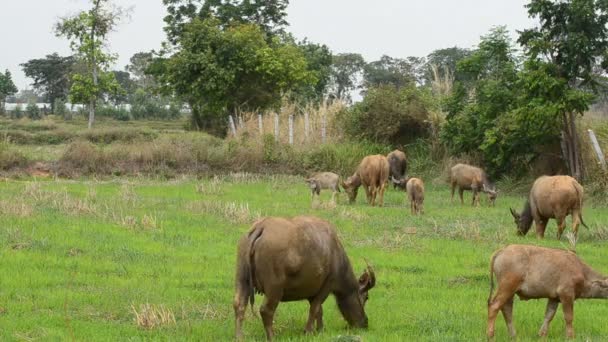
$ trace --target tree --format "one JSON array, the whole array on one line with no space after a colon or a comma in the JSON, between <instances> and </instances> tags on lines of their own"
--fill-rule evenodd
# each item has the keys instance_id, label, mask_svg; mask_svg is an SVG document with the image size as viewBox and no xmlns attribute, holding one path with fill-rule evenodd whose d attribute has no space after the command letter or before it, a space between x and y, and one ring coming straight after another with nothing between
<instances>
[{"instance_id":1,"label":"tree","mask_svg":"<svg viewBox=\"0 0 608 342\"><path fill-rule=\"evenodd\" d=\"M115 28L124 13L122 9L110 6L110 0L91 0L92 6L90 10L81 12L71 17L61 19L56 26L56 35L65 37L71 41L71 47L78 57L84 60L87 68L87 73L76 73L72 78L72 84L70 96L73 103L89 103L89 115L88 128L92 128L94 121L95 109L97 100L102 97L105 92L114 92L118 86L113 73L107 71L110 65L116 58L102 50L106 42L108 33Z\"/></svg>"},{"instance_id":2,"label":"tree","mask_svg":"<svg viewBox=\"0 0 608 342\"><path fill-rule=\"evenodd\" d=\"M112 92L108 93L109 100L116 105L128 102L134 93L137 88L136 84L131 78L129 72L123 71L115 70L112 71L114 78L119 86L112 89Z\"/></svg>"},{"instance_id":3,"label":"tree","mask_svg":"<svg viewBox=\"0 0 608 342\"><path fill-rule=\"evenodd\" d=\"M567 88L558 91L571 96L567 98L559 98L550 93L547 99L552 104L557 117L562 121L562 131L563 155L568 164L571 175L580 180L583 172L583 168L575 119L588 108L593 98L584 92L596 90L597 81L594 75L594 68L599 64L603 70L608 69L608 2L603 0L567 0L561 1L531 0L527 7L529 16L539 20L539 27L525 30L520 33L519 43L525 48L525 53L532 64L548 63L552 65L543 67L558 84Z\"/></svg>"},{"instance_id":4,"label":"tree","mask_svg":"<svg viewBox=\"0 0 608 342\"><path fill-rule=\"evenodd\" d=\"M51 103L51 108L54 113L55 108L54 105L57 100L65 100L68 96L70 77L75 60L74 56L61 57L56 52L40 59L32 59L25 63L21 64L23 70L26 76L31 78L35 81L31 85L37 90L45 94L46 100Z\"/></svg>"},{"instance_id":5,"label":"tree","mask_svg":"<svg viewBox=\"0 0 608 342\"><path fill-rule=\"evenodd\" d=\"M156 87L156 82L153 76L148 73L147 71L154 59L154 52L138 52L133 55L130 59L130 63L124 68L133 76L133 80L139 88L151 88Z\"/></svg>"},{"instance_id":6,"label":"tree","mask_svg":"<svg viewBox=\"0 0 608 342\"><path fill-rule=\"evenodd\" d=\"M398 88L417 83L419 81L421 60L412 56L407 60L397 58L393 58L384 54L379 60L368 63L364 68L364 87L367 88L376 87L382 85L392 85Z\"/></svg>"},{"instance_id":7,"label":"tree","mask_svg":"<svg viewBox=\"0 0 608 342\"><path fill-rule=\"evenodd\" d=\"M180 37L183 35L186 24L197 18L203 20L213 18L218 20L220 26L225 27L232 25L249 23L258 25L270 37L284 32L283 29L287 24L286 18L287 14L286 10L289 3L287 0L196 0L163 0L163 4L167 6L167 11L168 15L164 18L166 24L165 29L169 43L174 45L178 43Z\"/></svg>"},{"instance_id":8,"label":"tree","mask_svg":"<svg viewBox=\"0 0 608 342\"><path fill-rule=\"evenodd\" d=\"M253 24L238 24L224 28L218 19L194 20L183 27L183 33L176 42L181 49L166 59L155 62L151 68L157 75L165 93L173 93L189 104L192 111L192 124L194 128L204 130L217 135L224 135L225 131L227 115L237 110L252 110L268 108L279 104L282 97L290 91L318 82L315 75L308 70L307 60L298 46L283 42L276 36L269 41L260 26Z\"/></svg>"},{"instance_id":9,"label":"tree","mask_svg":"<svg viewBox=\"0 0 608 342\"><path fill-rule=\"evenodd\" d=\"M333 56L332 59L331 84L332 92L332 96L336 98L350 100L350 93L358 87L357 80L361 73L365 65L365 61L361 55L356 53L342 53Z\"/></svg>"},{"instance_id":10,"label":"tree","mask_svg":"<svg viewBox=\"0 0 608 342\"><path fill-rule=\"evenodd\" d=\"M17 93L18 90L14 83L13 84L12 77L10 71L6 70L4 74L0 73L0 112L4 114L5 102L7 97Z\"/></svg>"},{"instance_id":11,"label":"tree","mask_svg":"<svg viewBox=\"0 0 608 342\"><path fill-rule=\"evenodd\" d=\"M287 39L284 43L297 45L300 49L307 63L307 67L310 73L314 75L316 82L311 84L306 83L303 87L293 90L295 100L300 102L313 101L319 102L326 95L331 75L332 53L326 45L313 43L306 40L298 43Z\"/></svg>"},{"instance_id":12,"label":"tree","mask_svg":"<svg viewBox=\"0 0 608 342\"><path fill-rule=\"evenodd\" d=\"M456 46L453 47L435 50L426 57L426 64L424 74L425 83L429 83L434 80L433 73L433 67L437 68L439 71L453 75L455 80L461 80L462 76L456 72L456 67L458 62L466 57L470 56L471 52L469 49L460 48Z\"/></svg>"}]
</instances>

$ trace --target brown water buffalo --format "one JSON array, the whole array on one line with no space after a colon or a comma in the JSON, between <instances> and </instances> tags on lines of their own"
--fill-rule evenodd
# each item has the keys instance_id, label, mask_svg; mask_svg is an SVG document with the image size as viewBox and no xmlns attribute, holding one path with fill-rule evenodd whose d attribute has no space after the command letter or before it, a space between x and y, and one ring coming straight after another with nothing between
<instances>
[{"instance_id":1,"label":"brown water buffalo","mask_svg":"<svg viewBox=\"0 0 608 342\"><path fill-rule=\"evenodd\" d=\"M493 206L495 202L498 192L495 188L495 186L490 183L484 170L474 166L460 163L453 166L450 171L451 197L451 201L453 201L454 193L457 186L459 190L459 196L462 204L464 203L463 196L464 190L470 190L473 192L472 205L480 205L479 196L479 192L485 192L488 196L489 203Z\"/></svg>"},{"instance_id":2,"label":"brown water buffalo","mask_svg":"<svg viewBox=\"0 0 608 342\"><path fill-rule=\"evenodd\" d=\"M406 181L407 165L407 161L406 156L404 152L397 149L388 154L387 157L389 164L389 177L391 178L394 188L400 187L404 189Z\"/></svg>"},{"instance_id":3,"label":"brown water buffalo","mask_svg":"<svg viewBox=\"0 0 608 342\"><path fill-rule=\"evenodd\" d=\"M544 321L539 332L539 336L546 336L550 323L556 312L558 305L562 303L567 335L570 338L574 337L574 331L572 326L574 301L579 298L608 298L608 279L595 271L583 262L573 253L568 251L525 245L510 245L495 252L491 259L490 268L490 295L488 299L488 315L487 334L488 338L493 338L495 330L495 322L499 309L503 313L510 335L514 337L516 333L512 321L513 300L516 293L521 300L548 298ZM493 277L495 273L498 284L498 290L492 299L494 285Z\"/></svg>"},{"instance_id":4,"label":"brown water buffalo","mask_svg":"<svg viewBox=\"0 0 608 342\"><path fill-rule=\"evenodd\" d=\"M354 203L357 196L358 189L362 184L366 194L367 200L370 205L374 206L376 202L376 197L378 197L378 202L379 206L383 206L383 198L389 174L389 164L387 158L383 155L371 155L363 158L355 173L346 180L342 182L342 186L345 190L349 198L349 203Z\"/></svg>"},{"instance_id":5,"label":"brown water buffalo","mask_svg":"<svg viewBox=\"0 0 608 342\"><path fill-rule=\"evenodd\" d=\"M534 182L527 201L524 206L522 213L517 213L514 209L510 209L515 221L519 235L525 235L531 227L532 221L536 222L535 223L537 238L543 238L548 220L552 218L556 219L558 225L557 238L560 239L565 227L565 219L567 215L571 214L572 218L572 230L576 238L579 222L586 226L582 218L582 210L584 190L582 186L573 178L569 176L541 176Z\"/></svg>"},{"instance_id":6,"label":"brown water buffalo","mask_svg":"<svg viewBox=\"0 0 608 342\"><path fill-rule=\"evenodd\" d=\"M308 183L311 190L311 199L315 195L319 196L321 189L328 189L332 190L332 201L335 201L335 197L338 192L340 192L339 181L340 177L336 174L331 172L320 172L314 174L310 177L305 180Z\"/></svg>"},{"instance_id":7,"label":"brown water buffalo","mask_svg":"<svg viewBox=\"0 0 608 342\"><path fill-rule=\"evenodd\" d=\"M305 328L306 333L312 332L315 321L317 330L321 330L323 326L322 304L330 294L334 294L340 312L350 326L366 328L369 322L364 309L370 289L374 287L376 278L370 265L358 280L354 274L350 262L333 226L326 221L315 217L300 216L292 218L267 217L255 222L250 229L240 240L238 245L235 286L234 308L236 319L236 338L242 340L242 325L247 305L249 300L253 311L254 291L265 295L260 311L268 341L273 338L273 317L279 302L308 300L310 304L309 316Z\"/></svg>"},{"instance_id":8,"label":"brown water buffalo","mask_svg":"<svg viewBox=\"0 0 608 342\"><path fill-rule=\"evenodd\" d=\"M406 192L408 197L410 201L411 213L415 215L419 215L424 213L423 205L424 199L424 184L422 180L418 178L409 178L406 185Z\"/></svg>"}]
</instances>

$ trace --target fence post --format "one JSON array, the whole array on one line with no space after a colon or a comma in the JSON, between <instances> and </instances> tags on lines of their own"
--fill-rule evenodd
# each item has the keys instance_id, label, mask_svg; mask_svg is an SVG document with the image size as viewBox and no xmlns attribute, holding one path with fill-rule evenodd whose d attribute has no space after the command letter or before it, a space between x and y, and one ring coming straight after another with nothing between
<instances>
[{"instance_id":1,"label":"fence post","mask_svg":"<svg viewBox=\"0 0 608 342\"><path fill-rule=\"evenodd\" d=\"M234 136L236 136L236 128L234 120L232 115L229 115L229 122L231 130Z\"/></svg>"},{"instance_id":2,"label":"fence post","mask_svg":"<svg viewBox=\"0 0 608 342\"><path fill-rule=\"evenodd\" d=\"M304 114L305 128L305 140L308 141L310 127L309 116L309 114L307 110Z\"/></svg>"},{"instance_id":3,"label":"fence post","mask_svg":"<svg viewBox=\"0 0 608 342\"><path fill-rule=\"evenodd\" d=\"M275 113L274 121L274 125L275 141L279 141L279 117L278 113Z\"/></svg>"},{"instance_id":4,"label":"fence post","mask_svg":"<svg viewBox=\"0 0 608 342\"><path fill-rule=\"evenodd\" d=\"M259 133L261 137L263 134L263 127L262 114L258 114L258 123Z\"/></svg>"},{"instance_id":5,"label":"fence post","mask_svg":"<svg viewBox=\"0 0 608 342\"><path fill-rule=\"evenodd\" d=\"M322 116L322 127L321 129L322 143L325 143L326 141L326 117L325 112Z\"/></svg>"},{"instance_id":6,"label":"fence post","mask_svg":"<svg viewBox=\"0 0 608 342\"><path fill-rule=\"evenodd\" d=\"M606 171L606 161L603 153L600 147L597 139L594 133L591 129L588 129L588 133L597 157L599 161L600 167L601 165L602 170Z\"/></svg>"},{"instance_id":7,"label":"fence post","mask_svg":"<svg viewBox=\"0 0 608 342\"><path fill-rule=\"evenodd\" d=\"M240 115L239 116L239 127L244 130L245 126L244 118L242 114Z\"/></svg>"},{"instance_id":8,"label":"fence post","mask_svg":"<svg viewBox=\"0 0 608 342\"><path fill-rule=\"evenodd\" d=\"M289 117L289 144L292 145L293 145L294 141L293 137L294 133L294 116L292 113Z\"/></svg>"}]
</instances>

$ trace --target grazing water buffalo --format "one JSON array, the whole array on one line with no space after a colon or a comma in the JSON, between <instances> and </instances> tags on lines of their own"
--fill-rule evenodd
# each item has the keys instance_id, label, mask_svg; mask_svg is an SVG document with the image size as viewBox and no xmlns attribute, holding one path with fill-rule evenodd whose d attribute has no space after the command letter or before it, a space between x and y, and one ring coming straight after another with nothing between
<instances>
[{"instance_id":1,"label":"grazing water buffalo","mask_svg":"<svg viewBox=\"0 0 608 342\"><path fill-rule=\"evenodd\" d=\"M450 169L451 199L453 202L454 193L457 186L459 190L459 196L462 204L464 203L463 198L463 194L464 190L471 190L473 193L472 205L480 204L479 197L479 192L485 192L488 196L489 203L493 206L495 202L498 192L495 188L495 186L490 183L484 170L480 168L465 164L458 163Z\"/></svg>"},{"instance_id":2,"label":"grazing water buffalo","mask_svg":"<svg viewBox=\"0 0 608 342\"><path fill-rule=\"evenodd\" d=\"M254 223L247 234L242 237L238 245L235 287L234 307L236 319L236 338L243 339L242 328L246 307L249 300L253 311L254 291L263 294L265 298L260 310L268 341L273 338L272 324L275 311L280 302L308 300L310 304L309 316L305 328L306 333L312 332L315 321L317 330L321 330L323 326L322 313L322 304L330 294L334 294L340 312L350 326L366 328L369 322L364 309L370 289L374 287L376 278L370 265L358 280L353 272L350 262L333 226L324 220L315 217L299 216L291 219L272 217L263 218Z\"/></svg>"},{"instance_id":3,"label":"grazing water buffalo","mask_svg":"<svg viewBox=\"0 0 608 342\"><path fill-rule=\"evenodd\" d=\"M387 158L382 155L371 155L363 158L355 173L346 180L342 182L342 186L345 190L349 198L349 202L351 203L355 202L359 186L363 185L366 195L368 203L374 207L376 199L378 195L378 202L379 206L383 206L383 199L389 172L389 164Z\"/></svg>"},{"instance_id":4,"label":"grazing water buffalo","mask_svg":"<svg viewBox=\"0 0 608 342\"><path fill-rule=\"evenodd\" d=\"M405 153L397 149L388 154L387 157L389 164L389 175L393 183L394 188L398 187L403 188L406 182L407 162Z\"/></svg>"},{"instance_id":5,"label":"grazing water buffalo","mask_svg":"<svg viewBox=\"0 0 608 342\"><path fill-rule=\"evenodd\" d=\"M424 184L422 180L418 178L409 178L406 185L406 190L408 197L410 201L411 213L417 215L424 213L423 205L424 199Z\"/></svg>"},{"instance_id":6,"label":"grazing water buffalo","mask_svg":"<svg viewBox=\"0 0 608 342\"><path fill-rule=\"evenodd\" d=\"M534 182L527 201L521 214L511 208L511 213L515 219L519 235L525 235L531 227L532 221L536 222L535 223L537 238L543 238L549 217L556 219L558 225L557 238L560 239L565 227L565 219L567 215L572 214L572 229L576 238L580 222L586 227L582 217L583 193L583 187L573 178L569 176L541 176Z\"/></svg>"},{"instance_id":7,"label":"grazing water buffalo","mask_svg":"<svg viewBox=\"0 0 608 342\"><path fill-rule=\"evenodd\" d=\"M321 189L328 189L332 190L332 201L335 201L335 197L338 192L340 192L339 183L339 177L337 174L330 172L320 172L314 174L309 178L305 180L308 183L311 190L311 198L313 198L315 194L319 196Z\"/></svg>"},{"instance_id":8,"label":"grazing water buffalo","mask_svg":"<svg viewBox=\"0 0 608 342\"><path fill-rule=\"evenodd\" d=\"M608 298L608 279L596 272L590 267L584 263L573 253L568 251L525 245L510 245L495 252L491 259L490 268L490 296L488 300L488 314L487 337L493 338L495 330L495 322L499 309L503 313L510 335L514 337L516 333L512 321L513 298L516 293L521 300L548 298L544 321L539 332L539 336L546 336L549 325L555 314L558 306L561 301L566 325L566 331L569 338L575 337L572 325L574 301L579 298ZM498 284L498 290L492 299L492 294L494 286L493 277L495 273Z\"/></svg>"}]
</instances>

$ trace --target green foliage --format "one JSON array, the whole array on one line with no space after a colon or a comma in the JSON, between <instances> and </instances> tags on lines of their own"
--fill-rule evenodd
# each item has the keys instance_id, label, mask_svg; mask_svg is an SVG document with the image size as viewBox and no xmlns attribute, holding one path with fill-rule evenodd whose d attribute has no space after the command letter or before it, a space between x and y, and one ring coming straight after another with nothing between
<instances>
[{"instance_id":1,"label":"green foliage","mask_svg":"<svg viewBox=\"0 0 608 342\"><path fill-rule=\"evenodd\" d=\"M127 121L131 120L131 116L128 110L122 106L104 105L105 106L100 106L96 108L96 113L98 116L112 118L116 120L123 121Z\"/></svg>"},{"instance_id":2,"label":"green foliage","mask_svg":"<svg viewBox=\"0 0 608 342\"><path fill-rule=\"evenodd\" d=\"M194 20L184 26L183 36L178 37L180 50L154 68L167 92L172 92L189 104L192 110L192 123L194 128L201 129L220 136L224 135L226 130L227 115L238 109L245 110L258 110L278 105L283 95L290 91L315 84L317 80L315 74L308 69L307 60L298 46L283 42L276 37L269 40L260 26L249 24L234 25L224 28L217 19Z\"/></svg>"},{"instance_id":3,"label":"green foliage","mask_svg":"<svg viewBox=\"0 0 608 342\"><path fill-rule=\"evenodd\" d=\"M330 82L332 61L332 55L329 49L326 45L318 44L305 40L296 44L301 50L307 63L307 67L309 71L316 78L316 83L305 83L300 87L292 90L294 100L301 103L314 102L318 103L322 100L327 91Z\"/></svg>"},{"instance_id":4,"label":"green foliage","mask_svg":"<svg viewBox=\"0 0 608 342\"><path fill-rule=\"evenodd\" d=\"M362 101L356 104L350 109L339 114L337 120L346 134L353 139L363 139L383 144L390 144L395 145L407 143L429 135L429 126L428 121L430 112L437 108L429 90L411 85L398 88L392 85L383 85L369 89Z\"/></svg>"},{"instance_id":5,"label":"green foliage","mask_svg":"<svg viewBox=\"0 0 608 342\"><path fill-rule=\"evenodd\" d=\"M284 32L283 29L287 24L286 18L287 14L286 10L289 2L288 0L259 1L239 0L230 1L220 0L204 0L194 2L190 0L163 0L163 4L167 6L167 11L168 15L164 18L166 24L165 29L168 39L171 44L178 45L188 23L198 18L203 20L212 18L216 18L220 26L228 26L236 24L254 24L260 26L263 31L267 34L273 36Z\"/></svg>"},{"instance_id":6,"label":"green foliage","mask_svg":"<svg viewBox=\"0 0 608 342\"><path fill-rule=\"evenodd\" d=\"M132 98L130 111L133 118L136 119L145 119L152 118L169 120L178 118L180 115L179 107L175 102L170 102L163 98L149 94L145 90L140 88L134 94Z\"/></svg>"},{"instance_id":7,"label":"green foliage","mask_svg":"<svg viewBox=\"0 0 608 342\"><path fill-rule=\"evenodd\" d=\"M11 113L11 118L15 119L19 119L23 117L23 109L21 104L17 104L14 109Z\"/></svg>"},{"instance_id":8,"label":"green foliage","mask_svg":"<svg viewBox=\"0 0 608 342\"><path fill-rule=\"evenodd\" d=\"M470 56L471 51L467 49L454 46L454 47L435 50L428 55L426 59L426 64L424 74L425 83L427 84L433 81L432 65L436 67L442 72L447 73L453 76L455 80L462 80L463 76L457 70L457 63L461 60Z\"/></svg>"},{"instance_id":9,"label":"green foliage","mask_svg":"<svg viewBox=\"0 0 608 342\"><path fill-rule=\"evenodd\" d=\"M61 19L55 27L56 35L66 37L70 42L71 48L86 65L86 71L73 73L70 99L72 103L89 103L89 128L93 126L96 101L106 93L118 94L120 87L113 73L107 71L116 57L103 51L103 47L106 42L108 34L113 30L124 13L120 7L113 7L110 0L91 0L91 9L87 11L82 11L71 17Z\"/></svg>"},{"instance_id":10,"label":"green foliage","mask_svg":"<svg viewBox=\"0 0 608 342\"><path fill-rule=\"evenodd\" d=\"M53 104L53 114L61 117L65 119L68 115L69 111L63 99L57 98Z\"/></svg>"},{"instance_id":11,"label":"green foliage","mask_svg":"<svg viewBox=\"0 0 608 342\"><path fill-rule=\"evenodd\" d=\"M34 80L33 87L37 90L44 93L47 99L52 105L51 111L56 112L54 106L57 100L64 100L67 98L70 85L70 78L75 62L74 56L61 57L56 52L43 58L29 60L27 63L20 64L26 76Z\"/></svg>"},{"instance_id":12,"label":"green foliage","mask_svg":"<svg viewBox=\"0 0 608 342\"><path fill-rule=\"evenodd\" d=\"M365 66L365 61L361 55L357 53L343 53L332 56L332 61L331 84L332 88L331 93L334 98L350 100L350 92L357 88L357 79Z\"/></svg>"},{"instance_id":13,"label":"green foliage","mask_svg":"<svg viewBox=\"0 0 608 342\"><path fill-rule=\"evenodd\" d=\"M17 93L18 90L14 83L13 83L11 74L9 70L7 69L4 74L0 73L0 113L4 113L4 104L6 97Z\"/></svg>"},{"instance_id":14,"label":"green foliage","mask_svg":"<svg viewBox=\"0 0 608 342\"><path fill-rule=\"evenodd\" d=\"M393 58L384 54L379 60L371 62L364 66L364 88L369 88L384 85L392 85L398 88L404 87L421 82L423 67L423 59L415 57L408 57L407 59Z\"/></svg>"},{"instance_id":15,"label":"green foliage","mask_svg":"<svg viewBox=\"0 0 608 342\"><path fill-rule=\"evenodd\" d=\"M42 118L42 114L36 103L29 103L26 108L25 113L28 118L32 120L39 120Z\"/></svg>"}]
</instances>

